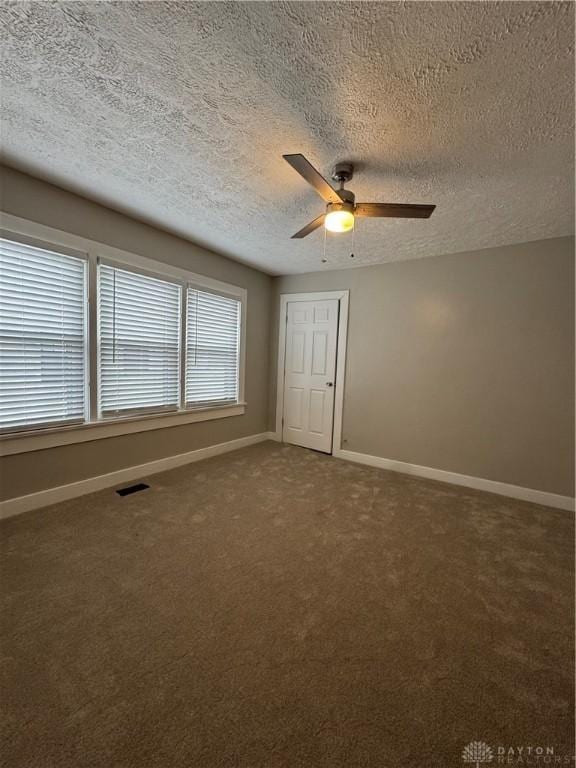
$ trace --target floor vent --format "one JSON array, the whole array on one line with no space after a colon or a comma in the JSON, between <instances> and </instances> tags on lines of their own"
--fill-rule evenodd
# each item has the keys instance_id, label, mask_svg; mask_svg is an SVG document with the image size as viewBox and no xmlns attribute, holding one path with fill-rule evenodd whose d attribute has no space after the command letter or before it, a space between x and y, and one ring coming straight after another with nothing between
<instances>
[{"instance_id":1,"label":"floor vent","mask_svg":"<svg viewBox=\"0 0 576 768\"><path fill-rule=\"evenodd\" d=\"M122 497L128 495L144 490L149 488L149 485L143 483L139 483L131 486L116 490L116 493Z\"/></svg>"}]
</instances>

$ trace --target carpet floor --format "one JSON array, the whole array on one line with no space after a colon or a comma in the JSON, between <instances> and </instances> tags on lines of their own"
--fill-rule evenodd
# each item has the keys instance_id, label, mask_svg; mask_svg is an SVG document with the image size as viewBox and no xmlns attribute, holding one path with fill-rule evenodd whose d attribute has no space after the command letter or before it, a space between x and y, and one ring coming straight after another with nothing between
<instances>
[{"instance_id":1,"label":"carpet floor","mask_svg":"<svg viewBox=\"0 0 576 768\"><path fill-rule=\"evenodd\" d=\"M415 768L482 766L490 754L484 749L478 762L464 762L463 750L470 741L484 741L491 749L495 766L502 749L524 748L524 760L505 763L526 765L527 748L551 749L567 765L573 755L573 518L569 513L466 489L356 465L292 446L266 443L150 477L150 489L121 499L112 489L2 521L2 763L12 768Z\"/></svg>"}]
</instances>

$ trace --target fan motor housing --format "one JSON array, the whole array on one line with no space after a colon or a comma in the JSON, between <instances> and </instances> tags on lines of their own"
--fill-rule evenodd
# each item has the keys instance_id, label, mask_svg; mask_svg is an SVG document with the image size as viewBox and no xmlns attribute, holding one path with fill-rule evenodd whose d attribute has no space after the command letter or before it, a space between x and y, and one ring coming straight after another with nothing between
<instances>
[{"instance_id":1,"label":"fan motor housing","mask_svg":"<svg viewBox=\"0 0 576 768\"><path fill-rule=\"evenodd\" d=\"M327 214L331 212L338 211L348 211L353 214L354 212L354 196L351 192L352 200L340 203L328 203L326 209Z\"/></svg>"}]
</instances>

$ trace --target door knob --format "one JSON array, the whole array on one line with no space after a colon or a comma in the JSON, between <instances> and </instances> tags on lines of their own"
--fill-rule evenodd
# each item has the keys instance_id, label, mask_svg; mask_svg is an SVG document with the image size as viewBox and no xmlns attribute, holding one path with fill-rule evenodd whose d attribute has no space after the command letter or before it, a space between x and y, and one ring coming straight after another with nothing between
<instances>
[{"instance_id":1,"label":"door knob","mask_svg":"<svg viewBox=\"0 0 576 768\"><path fill-rule=\"evenodd\" d=\"M333 382L326 382L326 386L331 387L333 386Z\"/></svg>"}]
</instances>

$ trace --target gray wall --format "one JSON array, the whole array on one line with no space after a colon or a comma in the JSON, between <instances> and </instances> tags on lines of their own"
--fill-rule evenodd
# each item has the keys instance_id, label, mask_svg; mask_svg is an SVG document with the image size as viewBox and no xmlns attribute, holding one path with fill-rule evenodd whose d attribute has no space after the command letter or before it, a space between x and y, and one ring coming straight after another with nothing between
<instances>
[{"instance_id":1,"label":"gray wall","mask_svg":"<svg viewBox=\"0 0 576 768\"><path fill-rule=\"evenodd\" d=\"M351 294L344 423L345 449L566 495L574 492L574 238L563 238L393 264L272 279L266 275L12 169L1 168L3 211L248 288L246 392L248 404L246 415L0 458L1 498L6 499L274 428L278 295L283 292L349 289Z\"/></svg>"},{"instance_id":2,"label":"gray wall","mask_svg":"<svg viewBox=\"0 0 576 768\"><path fill-rule=\"evenodd\" d=\"M277 308L279 293L350 289L350 314L343 428L344 449L570 496L574 494L574 238L559 238L499 248L363 268L283 277L276 280L274 345L277 341ZM275 368L271 373L270 424L274 426Z\"/></svg>"},{"instance_id":3,"label":"gray wall","mask_svg":"<svg viewBox=\"0 0 576 768\"><path fill-rule=\"evenodd\" d=\"M269 276L46 183L8 168L0 167L1 209L9 213L116 247L246 288L248 292L247 325L246 383L247 410L243 416L193 424L15 455L0 459L0 498L5 499L33 492L245 436L267 431L270 311L273 280Z\"/></svg>"}]
</instances>

